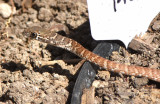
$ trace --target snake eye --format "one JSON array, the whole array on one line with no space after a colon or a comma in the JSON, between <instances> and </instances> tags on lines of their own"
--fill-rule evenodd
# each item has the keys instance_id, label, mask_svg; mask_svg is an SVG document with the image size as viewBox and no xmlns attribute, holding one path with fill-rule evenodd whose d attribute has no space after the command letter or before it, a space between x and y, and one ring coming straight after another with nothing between
<instances>
[{"instance_id":1,"label":"snake eye","mask_svg":"<svg viewBox=\"0 0 160 104\"><path fill-rule=\"evenodd\" d=\"M36 38L37 37L37 33L33 33L35 32L31 33L31 38Z\"/></svg>"}]
</instances>

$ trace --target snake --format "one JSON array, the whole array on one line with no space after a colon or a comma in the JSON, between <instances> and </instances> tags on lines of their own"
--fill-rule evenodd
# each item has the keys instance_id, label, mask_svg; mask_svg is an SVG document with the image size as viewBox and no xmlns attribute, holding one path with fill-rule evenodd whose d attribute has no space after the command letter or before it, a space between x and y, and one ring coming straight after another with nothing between
<instances>
[{"instance_id":1,"label":"snake","mask_svg":"<svg viewBox=\"0 0 160 104\"><path fill-rule=\"evenodd\" d=\"M127 65L123 63L119 63L102 57L90 51L81 45L81 44L74 40L70 38L60 35L59 34L43 28L38 26L32 26L34 27L30 27L26 29L25 29L23 33L25 36L26 37L30 39L34 39L54 46L57 47L64 49L73 53L78 56L103 68L106 70L127 75L135 76L146 77L149 79L153 80L157 82L160 82L160 71L159 69L155 69L147 67L138 66L134 65Z\"/></svg>"}]
</instances>

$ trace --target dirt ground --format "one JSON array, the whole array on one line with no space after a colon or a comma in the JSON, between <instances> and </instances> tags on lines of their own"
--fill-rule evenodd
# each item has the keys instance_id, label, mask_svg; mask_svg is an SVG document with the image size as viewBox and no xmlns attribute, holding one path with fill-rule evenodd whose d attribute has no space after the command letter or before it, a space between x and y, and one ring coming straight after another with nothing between
<instances>
[{"instance_id":1,"label":"dirt ground","mask_svg":"<svg viewBox=\"0 0 160 104\"><path fill-rule=\"evenodd\" d=\"M39 42L35 40L28 41L23 35L24 29L34 26L39 26L44 28L48 28L52 30L59 31L55 29L57 25L64 27L60 33L75 40L82 44L86 48L92 51L97 44L97 42L91 38L88 18L88 14L86 2L85 0L36 0L31 3L29 2L30 0L22 2L21 0L14 0L14 4L16 8L16 13L9 18L3 19L5 18L0 17L0 104L65 104L69 104L71 100L72 91L78 74L77 75L78 69L74 68L79 63L80 58L73 54L65 50L54 47L45 43ZM94 87L95 98L93 103L98 104L160 104L160 83L153 81L149 80L146 78L122 75L117 74L108 72L103 70L99 70L93 83ZM151 47L154 47L154 50L140 49L142 50L133 50L129 49L127 52L122 49L119 50L119 52L114 52L110 59L119 62L129 64L133 64L146 67L150 67L160 69L160 32L159 34L160 26L160 16L150 25L148 36L153 38L145 39ZM58 60L55 65L49 66L44 66L40 65L40 63L54 60ZM13 3L6 2L11 5ZM63 61L66 59L67 63Z\"/></svg>"}]
</instances>

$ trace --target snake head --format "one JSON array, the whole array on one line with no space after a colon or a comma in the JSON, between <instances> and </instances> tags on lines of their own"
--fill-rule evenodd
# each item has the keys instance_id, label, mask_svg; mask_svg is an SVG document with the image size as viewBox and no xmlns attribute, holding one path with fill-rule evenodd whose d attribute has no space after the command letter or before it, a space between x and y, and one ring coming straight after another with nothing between
<instances>
[{"instance_id":1,"label":"snake head","mask_svg":"<svg viewBox=\"0 0 160 104\"><path fill-rule=\"evenodd\" d=\"M23 33L26 38L32 39L36 39L37 40L40 35L40 31L39 33L40 27L36 26L33 27L27 29L25 29Z\"/></svg>"}]
</instances>

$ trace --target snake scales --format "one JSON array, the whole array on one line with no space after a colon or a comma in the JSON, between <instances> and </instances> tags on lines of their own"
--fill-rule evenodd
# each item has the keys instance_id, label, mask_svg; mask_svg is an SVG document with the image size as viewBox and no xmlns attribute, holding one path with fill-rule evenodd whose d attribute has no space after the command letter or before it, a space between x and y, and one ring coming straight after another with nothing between
<instances>
[{"instance_id":1,"label":"snake scales","mask_svg":"<svg viewBox=\"0 0 160 104\"><path fill-rule=\"evenodd\" d=\"M98 55L93 53L85 48L80 44L74 40L71 39L57 34L43 28L35 26L36 27L33 27L29 28L24 31L25 36L29 37L27 38L35 39L42 42L47 43L51 45L65 49L79 56L80 57L98 65L103 68L107 70L128 75L141 76L146 77L150 79L155 81L160 82L160 70L156 69L146 68L148 67L143 67L132 65L127 65L114 62L99 56Z\"/></svg>"}]
</instances>

